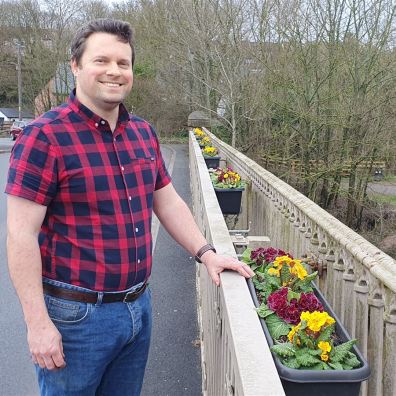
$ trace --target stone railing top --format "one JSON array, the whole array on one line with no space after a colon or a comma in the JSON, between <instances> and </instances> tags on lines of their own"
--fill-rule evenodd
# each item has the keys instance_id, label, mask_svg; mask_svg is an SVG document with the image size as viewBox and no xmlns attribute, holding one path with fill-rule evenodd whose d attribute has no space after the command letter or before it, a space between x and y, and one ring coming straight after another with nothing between
<instances>
[{"instance_id":1,"label":"stone railing top","mask_svg":"<svg viewBox=\"0 0 396 396\"><path fill-rule=\"evenodd\" d=\"M205 128L203 128L218 149L229 157L226 159L233 162L242 169L249 175L253 177L251 182L255 183L254 178L261 179L281 195L285 197L293 205L302 212L355 257L378 279L391 290L396 293L396 261L378 248L323 209L318 205L289 185L262 167L251 159L225 143Z\"/></svg>"},{"instance_id":2,"label":"stone railing top","mask_svg":"<svg viewBox=\"0 0 396 396\"><path fill-rule=\"evenodd\" d=\"M221 274L221 291L224 297L225 306L232 333L232 338L240 376L245 394L254 396L263 395L284 395L283 389L268 346L244 278L235 272L226 271ZM198 167L198 171L201 184L202 202L207 217L205 222L211 236L211 241L219 254L225 254L237 258L229 232L222 214L212 185L207 167L198 144L193 134L190 132L190 144L192 144Z\"/></svg>"}]
</instances>

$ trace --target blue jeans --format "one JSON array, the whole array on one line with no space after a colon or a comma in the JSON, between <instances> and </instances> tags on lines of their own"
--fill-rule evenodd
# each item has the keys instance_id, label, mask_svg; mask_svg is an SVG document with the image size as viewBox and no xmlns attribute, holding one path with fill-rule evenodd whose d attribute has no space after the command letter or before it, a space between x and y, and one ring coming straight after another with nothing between
<instances>
[{"instance_id":1,"label":"blue jeans","mask_svg":"<svg viewBox=\"0 0 396 396\"><path fill-rule=\"evenodd\" d=\"M151 305L151 292L147 287L145 291L137 300L131 302L101 303L101 295L96 304L83 303L65 300L46 295L44 296L49 315L61 334L66 364L65 368L55 371L42 369L36 364L36 369L40 390L42 396L136 396L140 395L149 350L152 322ZM88 290L82 288L47 279L43 281L65 288L80 290ZM128 290L138 289L141 284Z\"/></svg>"}]
</instances>

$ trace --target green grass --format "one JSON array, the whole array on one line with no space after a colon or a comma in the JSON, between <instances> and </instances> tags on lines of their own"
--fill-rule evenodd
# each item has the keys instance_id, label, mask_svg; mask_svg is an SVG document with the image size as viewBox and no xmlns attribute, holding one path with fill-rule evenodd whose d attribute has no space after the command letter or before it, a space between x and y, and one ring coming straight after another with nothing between
<instances>
[{"instance_id":1,"label":"green grass","mask_svg":"<svg viewBox=\"0 0 396 396\"><path fill-rule=\"evenodd\" d=\"M392 183L396 183L396 175L388 175L384 177L383 181L392 182Z\"/></svg>"},{"instance_id":2,"label":"green grass","mask_svg":"<svg viewBox=\"0 0 396 396\"><path fill-rule=\"evenodd\" d=\"M391 205L396 206L396 196L394 195L387 195L375 193L376 194L370 194L370 199L378 203L387 204Z\"/></svg>"}]
</instances>

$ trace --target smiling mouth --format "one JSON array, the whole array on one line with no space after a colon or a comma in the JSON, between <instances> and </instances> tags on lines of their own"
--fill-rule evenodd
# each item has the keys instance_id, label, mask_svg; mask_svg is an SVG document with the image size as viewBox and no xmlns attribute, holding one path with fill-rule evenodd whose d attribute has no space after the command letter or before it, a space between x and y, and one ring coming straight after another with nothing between
<instances>
[{"instance_id":1,"label":"smiling mouth","mask_svg":"<svg viewBox=\"0 0 396 396\"><path fill-rule=\"evenodd\" d=\"M100 83L108 87L120 87L124 84L109 82L102 82Z\"/></svg>"}]
</instances>

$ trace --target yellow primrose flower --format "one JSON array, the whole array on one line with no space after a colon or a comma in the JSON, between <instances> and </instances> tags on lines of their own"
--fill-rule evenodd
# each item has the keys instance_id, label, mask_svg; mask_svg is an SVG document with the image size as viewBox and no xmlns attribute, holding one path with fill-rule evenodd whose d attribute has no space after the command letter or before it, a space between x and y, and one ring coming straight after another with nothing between
<instances>
[{"instance_id":1,"label":"yellow primrose flower","mask_svg":"<svg viewBox=\"0 0 396 396\"><path fill-rule=\"evenodd\" d=\"M322 361L323 361L327 362L329 358L328 354L326 353L322 353L320 356Z\"/></svg>"},{"instance_id":2,"label":"yellow primrose flower","mask_svg":"<svg viewBox=\"0 0 396 396\"><path fill-rule=\"evenodd\" d=\"M229 177L229 174L225 173L223 176L224 180L225 179Z\"/></svg>"},{"instance_id":3,"label":"yellow primrose flower","mask_svg":"<svg viewBox=\"0 0 396 396\"><path fill-rule=\"evenodd\" d=\"M296 276L301 280L303 280L308 274L307 272L301 263L302 262L297 262L300 260L296 260L294 263L294 265L290 267L290 273Z\"/></svg>"},{"instance_id":4,"label":"yellow primrose flower","mask_svg":"<svg viewBox=\"0 0 396 396\"><path fill-rule=\"evenodd\" d=\"M205 133L199 128L194 128L193 131L196 136L205 136Z\"/></svg>"},{"instance_id":5,"label":"yellow primrose flower","mask_svg":"<svg viewBox=\"0 0 396 396\"><path fill-rule=\"evenodd\" d=\"M297 333L301 326L301 323L299 323L299 324L293 327L288 334L288 338L290 342L293 342L294 337L296 333Z\"/></svg>"},{"instance_id":6,"label":"yellow primrose flower","mask_svg":"<svg viewBox=\"0 0 396 396\"><path fill-rule=\"evenodd\" d=\"M323 326L327 326L336 322L333 318L329 316L327 312L323 312L315 311L311 313L307 311L303 311L300 316L300 319L306 321L309 329L314 332L319 332Z\"/></svg>"},{"instance_id":7,"label":"yellow primrose flower","mask_svg":"<svg viewBox=\"0 0 396 396\"><path fill-rule=\"evenodd\" d=\"M318 348L322 350L323 354L324 353L330 352L332 348L329 342L325 341L320 341L318 344Z\"/></svg>"},{"instance_id":8,"label":"yellow primrose flower","mask_svg":"<svg viewBox=\"0 0 396 396\"><path fill-rule=\"evenodd\" d=\"M280 268L278 269L274 268L270 268L268 271L269 276L270 275L274 275L278 277L280 277Z\"/></svg>"},{"instance_id":9,"label":"yellow primrose flower","mask_svg":"<svg viewBox=\"0 0 396 396\"><path fill-rule=\"evenodd\" d=\"M274 261L273 265L276 267L280 265L281 267L284 264L290 264L291 261L294 261L288 256L278 256Z\"/></svg>"},{"instance_id":10,"label":"yellow primrose flower","mask_svg":"<svg viewBox=\"0 0 396 396\"><path fill-rule=\"evenodd\" d=\"M328 315L326 311L325 313L327 314L326 320L326 324L325 322L326 326L327 326L335 323L335 319Z\"/></svg>"}]
</instances>

